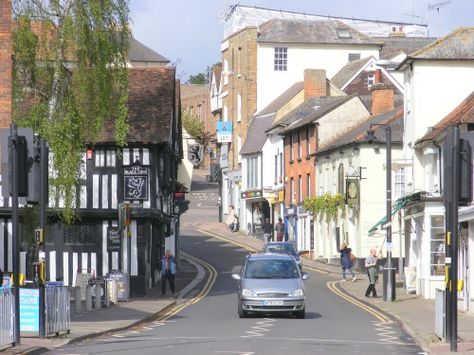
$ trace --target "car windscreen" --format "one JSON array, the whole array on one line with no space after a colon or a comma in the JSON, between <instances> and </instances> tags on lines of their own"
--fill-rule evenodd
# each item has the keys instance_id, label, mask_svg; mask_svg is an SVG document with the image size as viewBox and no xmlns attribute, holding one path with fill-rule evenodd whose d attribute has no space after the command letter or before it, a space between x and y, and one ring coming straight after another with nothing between
<instances>
[{"instance_id":1,"label":"car windscreen","mask_svg":"<svg viewBox=\"0 0 474 355\"><path fill-rule=\"evenodd\" d=\"M298 278L300 277L298 267L294 261L295 260L275 259L263 259L261 260L249 260L246 267L245 272L245 278L256 279L279 279Z\"/></svg>"},{"instance_id":2,"label":"car windscreen","mask_svg":"<svg viewBox=\"0 0 474 355\"><path fill-rule=\"evenodd\" d=\"M269 244L264 247L263 253L267 253L288 254L289 254L293 256L297 256L298 254L295 249L293 245L289 244Z\"/></svg>"}]
</instances>

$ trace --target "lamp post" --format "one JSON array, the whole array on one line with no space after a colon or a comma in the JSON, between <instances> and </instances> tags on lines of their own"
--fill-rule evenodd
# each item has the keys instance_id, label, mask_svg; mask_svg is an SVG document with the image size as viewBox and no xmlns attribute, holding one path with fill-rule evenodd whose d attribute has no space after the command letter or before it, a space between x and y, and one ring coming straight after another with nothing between
<instances>
[{"instance_id":1,"label":"lamp post","mask_svg":"<svg viewBox=\"0 0 474 355\"><path fill-rule=\"evenodd\" d=\"M392 247L393 249L392 240L391 218L392 202L392 193L391 188L392 184L391 169L391 148L392 144L391 133L391 127L387 124L370 124L369 130L367 132L367 139L369 142L375 140L374 130L371 128L374 126L385 126L386 152L386 224L383 226L386 230L387 259L387 284L386 301L391 301L395 300L395 295L392 291L392 288L395 281L392 276Z\"/></svg>"}]
</instances>

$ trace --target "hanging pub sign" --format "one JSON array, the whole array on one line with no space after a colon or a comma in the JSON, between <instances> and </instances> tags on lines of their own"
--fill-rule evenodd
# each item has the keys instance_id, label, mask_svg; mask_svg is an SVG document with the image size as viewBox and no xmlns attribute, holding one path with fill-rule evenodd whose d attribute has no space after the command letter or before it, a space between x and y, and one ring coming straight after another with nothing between
<instances>
[{"instance_id":1,"label":"hanging pub sign","mask_svg":"<svg viewBox=\"0 0 474 355\"><path fill-rule=\"evenodd\" d=\"M130 167L124 168L124 200L148 200L148 178L149 180L148 168L140 166L132 166Z\"/></svg>"},{"instance_id":2,"label":"hanging pub sign","mask_svg":"<svg viewBox=\"0 0 474 355\"><path fill-rule=\"evenodd\" d=\"M188 145L188 160L195 166L199 166L197 165L201 164L204 159L204 149L202 145L200 144L191 144L193 145Z\"/></svg>"},{"instance_id":3,"label":"hanging pub sign","mask_svg":"<svg viewBox=\"0 0 474 355\"><path fill-rule=\"evenodd\" d=\"M359 194L360 190L359 179L355 178L347 178L346 181L346 203L349 204L354 205L358 205L359 203Z\"/></svg>"},{"instance_id":4,"label":"hanging pub sign","mask_svg":"<svg viewBox=\"0 0 474 355\"><path fill-rule=\"evenodd\" d=\"M121 248L121 234L120 230L116 227L107 227L107 251L110 252L120 252Z\"/></svg>"}]
</instances>

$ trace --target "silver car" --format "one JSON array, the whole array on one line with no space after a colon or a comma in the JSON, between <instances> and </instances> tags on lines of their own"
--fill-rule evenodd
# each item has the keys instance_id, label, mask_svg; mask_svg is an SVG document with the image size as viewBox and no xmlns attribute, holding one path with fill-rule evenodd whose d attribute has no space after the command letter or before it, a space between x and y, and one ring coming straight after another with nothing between
<instances>
[{"instance_id":1,"label":"silver car","mask_svg":"<svg viewBox=\"0 0 474 355\"><path fill-rule=\"evenodd\" d=\"M302 261L300 256L298 253L294 244L290 242L268 242L263 246L262 253L269 253L288 254L292 256L293 256L299 267L301 271L302 269Z\"/></svg>"},{"instance_id":2,"label":"silver car","mask_svg":"<svg viewBox=\"0 0 474 355\"><path fill-rule=\"evenodd\" d=\"M246 317L248 313L258 313L260 314L289 312L293 314L298 318L305 318L305 292L303 281L309 278L309 274L301 272L295 260L292 256L285 254L252 254L247 256L245 263L240 274L232 274L232 278L239 281L238 298L238 313L240 318Z\"/></svg>"}]
</instances>

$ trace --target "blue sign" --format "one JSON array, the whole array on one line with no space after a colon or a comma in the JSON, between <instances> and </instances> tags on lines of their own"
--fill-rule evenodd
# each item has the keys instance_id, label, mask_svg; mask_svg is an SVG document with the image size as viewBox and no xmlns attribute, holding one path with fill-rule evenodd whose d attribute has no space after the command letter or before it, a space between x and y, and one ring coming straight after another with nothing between
<instances>
[{"instance_id":1,"label":"blue sign","mask_svg":"<svg viewBox=\"0 0 474 355\"><path fill-rule=\"evenodd\" d=\"M20 297L20 331L33 332L39 332L39 314L40 296L39 289L34 289L20 288L19 299Z\"/></svg>"},{"instance_id":2,"label":"blue sign","mask_svg":"<svg viewBox=\"0 0 474 355\"><path fill-rule=\"evenodd\" d=\"M232 142L232 122L230 121L225 121L219 120L221 121L217 121L217 141L220 143L227 143Z\"/></svg>"}]
</instances>

